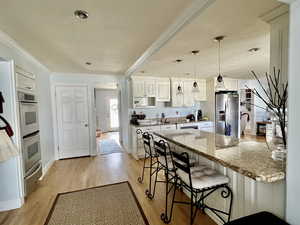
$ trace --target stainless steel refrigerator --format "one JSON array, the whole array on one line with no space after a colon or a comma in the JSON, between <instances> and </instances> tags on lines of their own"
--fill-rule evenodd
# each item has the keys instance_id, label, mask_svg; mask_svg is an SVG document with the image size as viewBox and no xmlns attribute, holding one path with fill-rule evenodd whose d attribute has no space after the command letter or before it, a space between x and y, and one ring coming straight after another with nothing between
<instances>
[{"instance_id":1,"label":"stainless steel refrigerator","mask_svg":"<svg viewBox=\"0 0 300 225\"><path fill-rule=\"evenodd\" d=\"M229 136L235 138L239 138L239 126L240 122L239 103L239 95L237 91L221 91L215 93L215 117L216 115L215 122L215 132L222 135Z\"/></svg>"}]
</instances>

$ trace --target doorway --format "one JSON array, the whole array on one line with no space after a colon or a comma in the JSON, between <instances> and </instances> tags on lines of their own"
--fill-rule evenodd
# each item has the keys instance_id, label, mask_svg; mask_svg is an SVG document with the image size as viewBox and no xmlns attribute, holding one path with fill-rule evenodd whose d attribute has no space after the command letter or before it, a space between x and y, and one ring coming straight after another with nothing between
<instances>
[{"instance_id":1,"label":"doorway","mask_svg":"<svg viewBox=\"0 0 300 225\"><path fill-rule=\"evenodd\" d=\"M89 128L88 103L88 91L87 86L56 86L55 90L56 104L56 110L58 133L59 159L78 157L90 155Z\"/></svg>"},{"instance_id":2,"label":"doorway","mask_svg":"<svg viewBox=\"0 0 300 225\"><path fill-rule=\"evenodd\" d=\"M95 89L95 100L96 122L96 134L97 146L98 154L104 155L114 153L119 153L123 151L120 145L119 136L119 102L118 97L119 97L117 89Z\"/></svg>"}]
</instances>

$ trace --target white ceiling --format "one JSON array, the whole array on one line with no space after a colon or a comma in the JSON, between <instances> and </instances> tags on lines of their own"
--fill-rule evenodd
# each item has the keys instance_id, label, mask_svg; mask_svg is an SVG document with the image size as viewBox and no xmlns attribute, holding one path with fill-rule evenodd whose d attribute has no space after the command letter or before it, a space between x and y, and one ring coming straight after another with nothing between
<instances>
[{"instance_id":1,"label":"white ceiling","mask_svg":"<svg viewBox=\"0 0 300 225\"><path fill-rule=\"evenodd\" d=\"M79 0L8 0L6 1L1 1L0 14L0 30L5 32L14 39L25 49L53 72L82 73L90 73L123 74L135 61L159 36L193 0ZM89 12L89 19L84 22L74 17L73 12L78 9L82 9ZM87 62L92 62L91 66L84 65Z\"/></svg>"},{"instance_id":2,"label":"white ceiling","mask_svg":"<svg viewBox=\"0 0 300 225\"><path fill-rule=\"evenodd\" d=\"M179 76L194 77L195 65L196 65L197 76L205 78L218 75L218 44L212 40L215 36L224 35L227 36L222 43L222 74L228 77L245 78L249 77L251 69L261 73L268 71L269 67L269 57L270 29L269 25L261 20L259 17L280 5L277 0L218 0L213 4L182 30L158 52L154 55L137 71L135 75L168 76ZM260 51L253 53L248 52L248 48L259 47ZM193 50L200 50L200 53L196 56L189 54ZM183 59L183 63L173 63L177 59ZM140 71L146 71L142 74Z\"/></svg>"}]
</instances>

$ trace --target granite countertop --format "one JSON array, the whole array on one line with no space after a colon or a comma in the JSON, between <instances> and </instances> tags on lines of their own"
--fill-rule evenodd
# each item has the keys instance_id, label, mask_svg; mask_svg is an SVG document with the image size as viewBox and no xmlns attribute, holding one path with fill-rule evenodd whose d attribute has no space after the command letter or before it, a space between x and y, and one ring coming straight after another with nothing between
<instances>
[{"instance_id":1,"label":"granite countertop","mask_svg":"<svg viewBox=\"0 0 300 225\"><path fill-rule=\"evenodd\" d=\"M152 123L139 125L131 124L132 126L137 127L141 127L158 126L170 125L183 124L189 124L205 122L212 122L208 120L191 121L186 121L186 119L174 120L173 118L172 120L170 119L165 123L161 122L157 122L156 119L153 119L154 122Z\"/></svg>"},{"instance_id":2,"label":"granite countertop","mask_svg":"<svg viewBox=\"0 0 300 225\"><path fill-rule=\"evenodd\" d=\"M265 143L253 141L240 141L237 145L229 147L222 147L222 143L236 142L231 138L223 135L191 129L186 130L173 130L154 132L154 134L172 143L180 146L196 153L210 160L220 163L220 164L257 181L269 183L279 181L285 179L285 163L281 161L276 161L271 158L271 153ZM218 143L217 148L216 143Z\"/></svg>"}]
</instances>

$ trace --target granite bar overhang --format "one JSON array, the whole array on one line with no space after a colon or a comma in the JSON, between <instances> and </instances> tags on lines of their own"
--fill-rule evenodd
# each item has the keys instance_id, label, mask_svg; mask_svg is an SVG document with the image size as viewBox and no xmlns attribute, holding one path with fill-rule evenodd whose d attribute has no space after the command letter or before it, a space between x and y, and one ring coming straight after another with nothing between
<instances>
[{"instance_id":1,"label":"granite bar overhang","mask_svg":"<svg viewBox=\"0 0 300 225\"><path fill-rule=\"evenodd\" d=\"M216 141L221 140L228 143L231 141L230 138L223 135L191 129L187 129L185 130L176 130L160 131L154 132L154 135L164 139L169 142L196 153L208 159L221 164L223 166L231 169L243 175L260 182L272 183L285 179L286 166L284 162L272 160L271 153L265 143L253 141L245 141L241 140L237 145L229 147L216 147Z\"/></svg>"}]
</instances>

